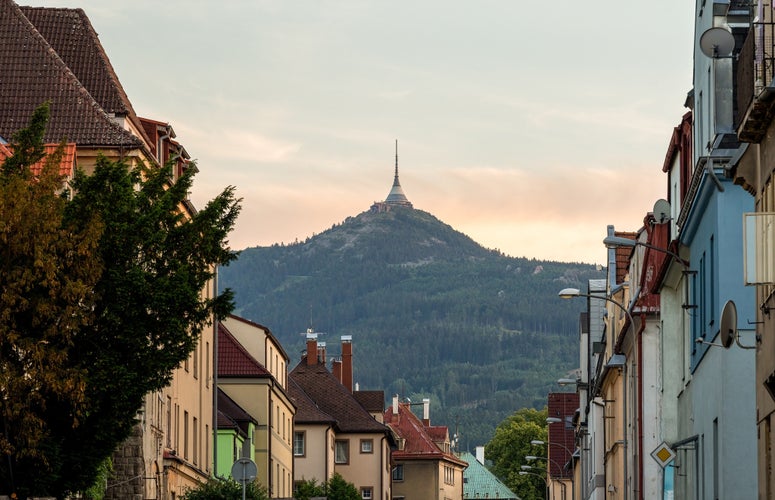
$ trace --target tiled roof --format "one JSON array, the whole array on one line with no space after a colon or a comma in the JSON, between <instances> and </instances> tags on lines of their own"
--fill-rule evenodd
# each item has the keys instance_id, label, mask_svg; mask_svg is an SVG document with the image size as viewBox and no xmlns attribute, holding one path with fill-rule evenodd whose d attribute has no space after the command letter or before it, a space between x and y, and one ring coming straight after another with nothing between
<instances>
[{"instance_id":1,"label":"tiled roof","mask_svg":"<svg viewBox=\"0 0 775 500\"><path fill-rule=\"evenodd\" d=\"M478 499L488 499L519 500L519 497L506 486L484 466L469 452L462 452L457 455L460 459L468 463L468 467L464 471L463 496L464 500Z\"/></svg>"},{"instance_id":2,"label":"tiled roof","mask_svg":"<svg viewBox=\"0 0 775 500\"><path fill-rule=\"evenodd\" d=\"M618 246L615 248L616 256L616 283L619 284L624 282L626 277L629 272L629 262L632 251L632 247L622 246ZM637 238L637 234L633 232L624 232L616 231L615 236L634 240Z\"/></svg>"},{"instance_id":3,"label":"tiled roof","mask_svg":"<svg viewBox=\"0 0 775 500\"><path fill-rule=\"evenodd\" d=\"M331 416L320 410L315 403L301 388L295 381L293 377L289 377L289 394L292 401L297 409L294 419L294 423L299 424L335 424L336 420Z\"/></svg>"},{"instance_id":4,"label":"tiled roof","mask_svg":"<svg viewBox=\"0 0 775 500\"><path fill-rule=\"evenodd\" d=\"M368 411L372 413L382 413L384 409L384 391L356 391L352 394L358 402Z\"/></svg>"},{"instance_id":5,"label":"tiled roof","mask_svg":"<svg viewBox=\"0 0 775 500\"><path fill-rule=\"evenodd\" d=\"M433 429L433 437L429 431L429 427L424 425L422 421L412 412L409 403L398 403L398 414L394 414L392 405L387 408L383 415L385 424L389 426L397 436L403 439L405 444L403 450L395 450L392 454L395 459L404 460L421 460L425 459L446 460L465 466L463 462L455 456L440 449L435 443L441 439L433 439L440 434L439 426L430 427ZM448 431L445 426L443 431L445 439Z\"/></svg>"},{"instance_id":6,"label":"tiled roof","mask_svg":"<svg viewBox=\"0 0 775 500\"><path fill-rule=\"evenodd\" d=\"M225 393L220 387L217 394L218 422L218 428L237 428L247 435L250 423L257 424L257 420L248 413ZM222 414L224 418L221 418Z\"/></svg>"},{"instance_id":7,"label":"tiled roof","mask_svg":"<svg viewBox=\"0 0 775 500\"><path fill-rule=\"evenodd\" d=\"M75 170L76 150L76 146L73 142L65 145L62 157L60 161L59 174L63 176L72 176ZM30 169L33 175L39 175L42 171L47 156L53 154L59 146L58 144L48 144L44 146L46 156L40 161L31 166ZM14 153L11 147L0 144L0 165Z\"/></svg>"},{"instance_id":8,"label":"tiled roof","mask_svg":"<svg viewBox=\"0 0 775 500\"><path fill-rule=\"evenodd\" d=\"M262 378L271 377L271 374L254 358L247 351L232 335L224 325L219 322L218 329L218 377L253 377Z\"/></svg>"},{"instance_id":9,"label":"tiled roof","mask_svg":"<svg viewBox=\"0 0 775 500\"><path fill-rule=\"evenodd\" d=\"M16 131L26 126L34 110L45 101L50 101L50 119L44 139L46 143L57 143L63 139L81 146L124 148L136 148L142 146L142 142L115 123L47 41L12 0L0 0L0 111L0 136L11 138Z\"/></svg>"},{"instance_id":10,"label":"tiled roof","mask_svg":"<svg viewBox=\"0 0 775 500\"><path fill-rule=\"evenodd\" d=\"M319 410L335 419L337 428L342 432L387 433L388 429L374 418L333 375L323 364L308 365L303 359L293 370L289 376L297 385L315 404Z\"/></svg>"}]
</instances>

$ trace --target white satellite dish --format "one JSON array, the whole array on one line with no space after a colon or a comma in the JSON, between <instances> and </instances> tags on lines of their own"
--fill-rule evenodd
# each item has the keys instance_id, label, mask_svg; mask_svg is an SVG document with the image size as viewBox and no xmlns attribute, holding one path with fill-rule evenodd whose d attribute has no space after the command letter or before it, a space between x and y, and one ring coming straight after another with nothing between
<instances>
[{"instance_id":1,"label":"white satellite dish","mask_svg":"<svg viewBox=\"0 0 775 500\"><path fill-rule=\"evenodd\" d=\"M654 203L653 214L657 224L661 224L666 222L670 220L670 211L671 209L670 204L667 200L663 199L659 199Z\"/></svg>"},{"instance_id":2,"label":"white satellite dish","mask_svg":"<svg viewBox=\"0 0 775 500\"><path fill-rule=\"evenodd\" d=\"M704 32L700 38L700 49L706 56L712 58L727 57L731 55L735 45L735 41L731 32L724 28L720 27L713 27Z\"/></svg>"},{"instance_id":3,"label":"white satellite dish","mask_svg":"<svg viewBox=\"0 0 775 500\"><path fill-rule=\"evenodd\" d=\"M737 313L735 304L732 300L728 300L723 308L720 320L720 337L721 343L725 348L729 348L736 339L737 331Z\"/></svg>"}]
</instances>

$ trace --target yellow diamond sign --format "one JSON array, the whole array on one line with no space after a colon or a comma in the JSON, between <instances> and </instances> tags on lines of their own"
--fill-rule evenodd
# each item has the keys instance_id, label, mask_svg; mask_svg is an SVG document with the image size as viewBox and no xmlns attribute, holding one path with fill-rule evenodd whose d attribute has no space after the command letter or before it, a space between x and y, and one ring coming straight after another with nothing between
<instances>
[{"instance_id":1,"label":"yellow diamond sign","mask_svg":"<svg viewBox=\"0 0 775 500\"><path fill-rule=\"evenodd\" d=\"M664 468L666 466L675 458L675 452L663 441L655 450L651 452L651 456Z\"/></svg>"}]
</instances>

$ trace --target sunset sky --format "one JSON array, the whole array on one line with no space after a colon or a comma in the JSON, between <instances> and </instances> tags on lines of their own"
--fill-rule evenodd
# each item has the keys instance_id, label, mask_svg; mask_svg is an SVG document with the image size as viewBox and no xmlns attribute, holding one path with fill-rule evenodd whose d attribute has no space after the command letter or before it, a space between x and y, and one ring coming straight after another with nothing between
<instances>
[{"instance_id":1,"label":"sunset sky","mask_svg":"<svg viewBox=\"0 0 775 500\"><path fill-rule=\"evenodd\" d=\"M193 198L199 207L229 184L244 198L242 214L230 241L234 249L303 239L361 212L388 195L393 179L395 139L398 143L401 185L410 201L483 245L519 257L598 263L606 262L602 240L610 223L623 230L637 230L657 199L666 197L666 178L661 169L672 130L680 121L692 79L693 1L657 0L648 3L612 0L535 2L520 0L439 1L294 0L138 0L117 2L100 0L16 0L22 5L83 8L91 21L138 115L168 122L199 167Z\"/></svg>"}]
</instances>

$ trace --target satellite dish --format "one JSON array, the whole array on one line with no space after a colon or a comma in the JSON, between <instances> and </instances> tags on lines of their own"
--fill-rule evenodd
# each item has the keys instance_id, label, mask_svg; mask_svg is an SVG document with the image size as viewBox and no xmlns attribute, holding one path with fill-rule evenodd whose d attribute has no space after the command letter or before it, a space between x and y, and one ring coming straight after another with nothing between
<instances>
[{"instance_id":1,"label":"satellite dish","mask_svg":"<svg viewBox=\"0 0 775 500\"><path fill-rule=\"evenodd\" d=\"M704 32L700 38L700 49L707 57L716 58L730 56L735 45L734 37L731 32L724 28L720 27L713 27Z\"/></svg>"},{"instance_id":2,"label":"satellite dish","mask_svg":"<svg viewBox=\"0 0 775 500\"><path fill-rule=\"evenodd\" d=\"M723 308L720 321L720 337L721 343L725 348L729 348L735 340L737 333L737 315L735 303L731 300L728 300Z\"/></svg>"},{"instance_id":3,"label":"satellite dish","mask_svg":"<svg viewBox=\"0 0 775 500\"><path fill-rule=\"evenodd\" d=\"M666 200L660 199L655 202L653 210L653 214L658 224L664 223L670 220L670 203Z\"/></svg>"}]
</instances>

